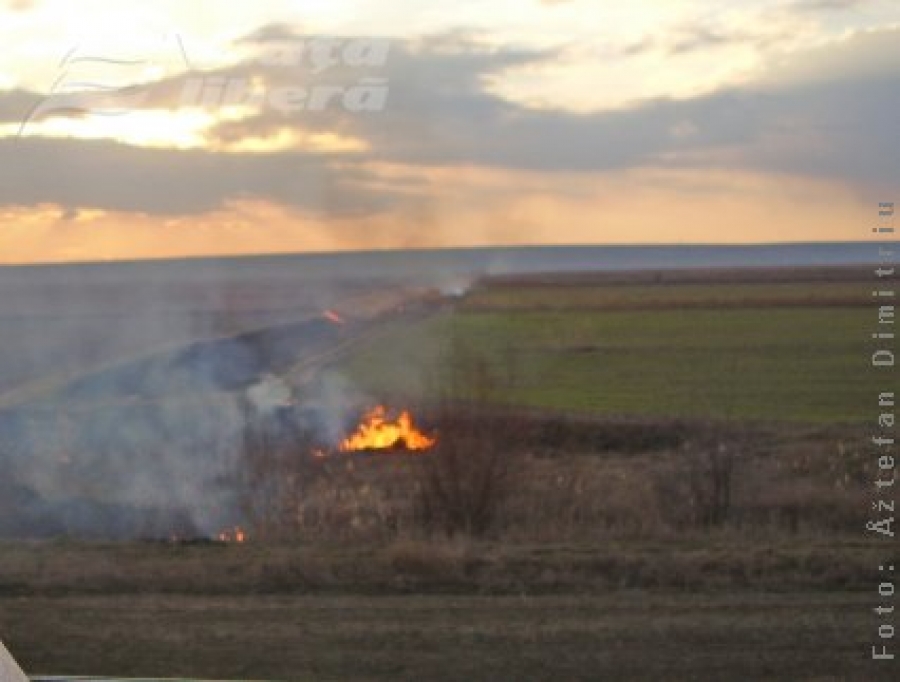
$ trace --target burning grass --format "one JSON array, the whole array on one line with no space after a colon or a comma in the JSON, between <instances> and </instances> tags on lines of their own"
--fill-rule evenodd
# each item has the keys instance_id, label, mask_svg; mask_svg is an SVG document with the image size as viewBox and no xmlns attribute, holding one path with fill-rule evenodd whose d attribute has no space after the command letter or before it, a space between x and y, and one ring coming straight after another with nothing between
<instances>
[{"instance_id":1,"label":"burning grass","mask_svg":"<svg viewBox=\"0 0 900 682\"><path fill-rule=\"evenodd\" d=\"M234 543L241 544L245 542L249 539L248 533L241 526L235 526L235 527L225 529L218 533L216 537L219 542L226 543Z\"/></svg>"},{"instance_id":2,"label":"burning grass","mask_svg":"<svg viewBox=\"0 0 900 682\"><path fill-rule=\"evenodd\" d=\"M778 425L737 425L721 422L568 419L531 413L445 405L418 411L436 442L427 450L397 450L400 441L385 441L386 448L334 449L327 455L289 443L282 447L264 439L247 457L254 467L246 494L250 536L261 540L369 542L472 536L519 543L672 538L730 532L743 537L763 539L853 533L864 523L867 471L859 468L864 456L846 445L864 434L842 429L816 429L803 434ZM414 456L389 456L405 452Z\"/></svg>"},{"instance_id":3,"label":"burning grass","mask_svg":"<svg viewBox=\"0 0 900 682\"><path fill-rule=\"evenodd\" d=\"M437 442L437 438L423 433L416 427L409 410L401 410L395 418L391 418L388 409L379 404L367 412L353 433L341 441L337 449L342 452L369 451L407 451L418 452L432 449Z\"/></svg>"}]
</instances>

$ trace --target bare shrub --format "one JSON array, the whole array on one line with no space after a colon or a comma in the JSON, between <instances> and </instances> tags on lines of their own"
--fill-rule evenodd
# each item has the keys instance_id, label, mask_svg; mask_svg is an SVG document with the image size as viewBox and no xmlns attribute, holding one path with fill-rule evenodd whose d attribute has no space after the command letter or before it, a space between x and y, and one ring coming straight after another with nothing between
<instances>
[{"instance_id":1,"label":"bare shrub","mask_svg":"<svg viewBox=\"0 0 900 682\"><path fill-rule=\"evenodd\" d=\"M788 446L774 458L756 460L742 472L735 491L733 521L740 526L755 526L772 531L794 534L816 532L831 534L853 532L865 523L868 487L837 475L829 465L831 451L837 449L823 444L816 453L803 444Z\"/></svg>"},{"instance_id":2,"label":"bare shrub","mask_svg":"<svg viewBox=\"0 0 900 682\"><path fill-rule=\"evenodd\" d=\"M378 457L357 459L352 456L334 456L315 461L316 471L294 503L292 521L294 532L308 539L326 539L330 541L391 540L408 533L411 504L409 490L414 484L410 463L403 458Z\"/></svg>"},{"instance_id":3,"label":"bare shrub","mask_svg":"<svg viewBox=\"0 0 900 682\"><path fill-rule=\"evenodd\" d=\"M726 445L720 443L692 452L689 484L691 490L693 506L699 523L708 526L720 525L727 521L731 510L732 484L734 469L734 451Z\"/></svg>"},{"instance_id":4,"label":"bare shrub","mask_svg":"<svg viewBox=\"0 0 900 682\"><path fill-rule=\"evenodd\" d=\"M664 515L665 523L672 531L684 532L691 528L710 528L723 525L733 516L734 478L735 454L732 448L709 438L695 438L673 453L671 457L659 463L651 475L658 507Z\"/></svg>"},{"instance_id":5,"label":"bare shrub","mask_svg":"<svg viewBox=\"0 0 900 682\"><path fill-rule=\"evenodd\" d=\"M497 438L497 434L483 431L484 426L471 423L452 428L453 419L448 415L441 422L445 425L435 450L422 460L419 472L417 503L417 516L427 531L441 530L450 536L459 533L478 536L487 533L495 523L499 511L510 490L511 472L510 460L512 453Z\"/></svg>"},{"instance_id":6,"label":"bare shrub","mask_svg":"<svg viewBox=\"0 0 900 682\"><path fill-rule=\"evenodd\" d=\"M652 473L658 466L657 460L649 458L605 456L594 454L566 454L551 457L529 456L522 461L522 476L517 476L514 494L510 495L503 512L504 536L518 540L550 542L665 536L668 529L653 483Z\"/></svg>"},{"instance_id":7,"label":"bare shrub","mask_svg":"<svg viewBox=\"0 0 900 682\"><path fill-rule=\"evenodd\" d=\"M436 421L440 426L437 446L422 460L418 480L416 503L417 518L427 532L441 531L449 535L460 533L477 536L486 534L494 525L505 499L510 492L515 441L514 430L509 427L515 418L478 418L479 407L485 407L496 397L497 385L487 361L470 348L454 340L450 344L443 358L439 392L442 397L436 415ZM467 412L475 414L476 418L467 418Z\"/></svg>"}]
</instances>

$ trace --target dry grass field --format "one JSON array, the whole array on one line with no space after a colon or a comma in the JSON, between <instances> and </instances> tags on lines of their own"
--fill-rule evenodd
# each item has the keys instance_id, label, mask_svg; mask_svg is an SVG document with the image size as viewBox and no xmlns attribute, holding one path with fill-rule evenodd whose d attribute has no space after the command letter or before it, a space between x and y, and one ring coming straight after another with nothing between
<instances>
[{"instance_id":1,"label":"dry grass field","mask_svg":"<svg viewBox=\"0 0 900 682\"><path fill-rule=\"evenodd\" d=\"M879 551L867 542L831 540L757 543L699 537L691 541L513 545L459 540L449 543L396 542L385 545L244 545L147 543L102 545L55 543L4 545L0 589L0 631L28 671L44 674L83 673L142 676L191 676L287 680L706 679L878 679L865 657L871 629L869 582Z\"/></svg>"},{"instance_id":2,"label":"dry grass field","mask_svg":"<svg viewBox=\"0 0 900 682\"><path fill-rule=\"evenodd\" d=\"M251 679L313 680L607 680L883 680L865 657L868 641L868 599L857 593L768 594L732 592L713 594L661 594L622 590L598 596L288 596L237 597L176 595L85 596L62 598L3 599L0 624L27 670L39 672L92 671L96 674L144 676L196 676Z\"/></svg>"}]
</instances>

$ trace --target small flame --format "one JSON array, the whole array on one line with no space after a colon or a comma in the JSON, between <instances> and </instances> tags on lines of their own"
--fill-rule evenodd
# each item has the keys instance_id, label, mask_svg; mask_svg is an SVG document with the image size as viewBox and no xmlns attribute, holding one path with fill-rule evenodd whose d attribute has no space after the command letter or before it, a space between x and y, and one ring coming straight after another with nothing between
<instances>
[{"instance_id":1,"label":"small flame","mask_svg":"<svg viewBox=\"0 0 900 682\"><path fill-rule=\"evenodd\" d=\"M334 311L330 310L326 310L321 314L324 318L336 324L342 325L346 323L343 318L339 314Z\"/></svg>"},{"instance_id":2,"label":"small flame","mask_svg":"<svg viewBox=\"0 0 900 682\"><path fill-rule=\"evenodd\" d=\"M229 543L234 543L243 544L248 538L247 533L240 526L236 526L233 528L227 529L220 532L217 537L220 542Z\"/></svg>"},{"instance_id":3,"label":"small flame","mask_svg":"<svg viewBox=\"0 0 900 682\"><path fill-rule=\"evenodd\" d=\"M395 422L387 419L387 410L382 406L376 406L365 415L362 422L357 428L356 432L342 441L339 448L342 452L366 450L382 450L400 448L412 451L428 450L435 445L437 439L423 433L416 428L409 412L405 410L400 413Z\"/></svg>"}]
</instances>

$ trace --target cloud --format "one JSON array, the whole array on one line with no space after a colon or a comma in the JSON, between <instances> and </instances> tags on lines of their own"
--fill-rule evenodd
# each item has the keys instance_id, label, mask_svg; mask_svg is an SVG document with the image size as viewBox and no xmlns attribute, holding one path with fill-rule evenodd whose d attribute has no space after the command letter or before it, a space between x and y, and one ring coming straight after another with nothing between
<instances>
[{"instance_id":1,"label":"cloud","mask_svg":"<svg viewBox=\"0 0 900 682\"><path fill-rule=\"evenodd\" d=\"M340 167L323 155L298 153L266 154L220 154L199 150L179 151L141 148L108 141L92 141L24 137L0 140L4 180L0 187L0 204L13 205L52 204L165 215L191 214L211 210L237 199L264 199L326 215L342 215L379 212L391 202L390 193L382 188L377 194L364 186L371 174L359 168Z\"/></svg>"},{"instance_id":2,"label":"cloud","mask_svg":"<svg viewBox=\"0 0 900 682\"><path fill-rule=\"evenodd\" d=\"M839 11L857 8L867 4L871 4L871 0L796 0L790 4L788 8L799 11L817 12L828 11Z\"/></svg>"},{"instance_id":3,"label":"cloud","mask_svg":"<svg viewBox=\"0 0 900 682\"><path fill-rule=\"evenodd\" d=\"M852 183L900 175L900 154L891 116L900 106L900 29L860 33L843 42L800 53L774 64L770 74L753 82L685 100L659 99L621 110L578 114L563 111L529 109L494 96L484 87L485 77L512 62L508 54L493 60L489 55L467 53L457 59L401 51L391 63L392 102L383 116L369 118L344 117L340 124L368 141L379 158L411 164L465 164L550 171L610 171L653 165L752 168L843 178ZM517 59L543 59L542 55L521 56ZM252 129L253 120L242 123Z\"/></svg>"},{"instance_id":4,"label":"cloud","mask_svg":"<svg viewBox=\"0 0 900 682\"><path fill-rule=\"evenodd\" d=\"M788 15L774 15L766 21L759 20L751 21L746 17L740 22L732 20L728 22L700 19L664 28L626 44L617 51L618 56L639 56L654 53L676 57L689 56L727 48L749 48L763 55L774 47L784 46L794 39L798 30L796 20L791 20Z\"/></svg>"},{"instance_id":5,"label":"cloud","mask_svg":"<svg viewBox=\"0 0 900 682\"><path fill-rule=\"evenodd\" d=\"M858 33L840 42L784 57L756 81L683 100L657 99L619 110L584 113L532 108L506 100L491 91L490 82L506 70L555 60L556 52L491 47L462 32L392 43L389 60L380 68L366 71L339 65L316 74L309 66L280 67L251 60L204 76L256 79L269 88L351 82L373 73L388 80L389 97L385 111L361 113L338 108L289 114L264 106L245 118L221 122L208 132L213 141L266 137L285 127L309 133L333 133L366 141L366 151L337 155L296 150L259 154L138 148L112 142L28 138L0 140L1 204L52 204L160 214L196 213L220 207L235 199L257 198L328 215L375 213L400 205L427 212L427 188L411 187L401 179L380 177L371 168L374 163L413 167L476 167L557 173L609 173L641 168L745 170L831 179L875 191L900 175L900 145L893 113L900 110L900 28ZM143 106L175 106L191 73L157 83ZM281 25L253 33L255 44L284 39L294 31ZM0 112L14 110L26 95L10 91L0 98Z\"/></svg>"},{"instance_id":6,"label":"cloud","mask_svg":"<svg viewBox=\"0 0 900 682\"><path fill-rule=\"evenodd\" d=\"M416 91L401 90L388 114L389 122L364 122L366 136L381 153L409 163L453 162L545 170L612 170L653 165L749 168L843 179L850 183L865 184L900 177L900 146L891 113L900 109L900 28L859 33L844 40L782 57L756 81L685 100L662 99L642 103L625 110L579 114L548 110L531 110L502 101L479 87L455 88L453 97L442 100ZM412 88L426 90L430 84L420 77ZM437 101L442 105L426 111L422 104ZM690 129L691 135L671 133ZM478 83L477 77L464 82Z\"/></svg>"},{"instance_id":7,"label":"cloud","mask_svg":"<svg viewBox=\"0 0 900 682\"><path fill-rule=\"evenodd\" d=\"M787 27L758 27L755 31L744 28L729 28L712 25L701 26L683 27L674 31L663 43L663 51L671 55L680 55L734 46L748 46L758 50L765 50L792 36Z\"/></svg>"},{"instance_id":8,"label":"cloud","mask_svg":"<svg viewBox=\"0 0 900 682\"><path fill-rule=\"evenodd\" d=\"M11 90L0 90L0 123L20 123L26 120L29 114L42 99L43 95L22 89L13 89Z\"/></svg>"},{"instance_id":9,"label":"cloud","mask_svg":"<svg viewBox=\"0 0 900 682\"><path fill-rule=\"evenodd\" d=\"M263 26L240 38L237 43L254 44L261 44L291 40L296 40L298 36L302 35L302 29L299 25L290 23L271 23Z\"/></svg>"}]
</instances>

